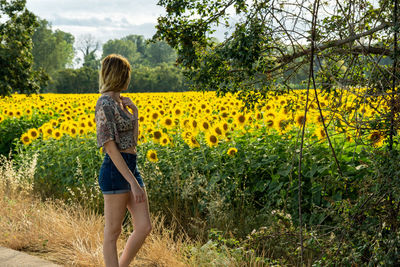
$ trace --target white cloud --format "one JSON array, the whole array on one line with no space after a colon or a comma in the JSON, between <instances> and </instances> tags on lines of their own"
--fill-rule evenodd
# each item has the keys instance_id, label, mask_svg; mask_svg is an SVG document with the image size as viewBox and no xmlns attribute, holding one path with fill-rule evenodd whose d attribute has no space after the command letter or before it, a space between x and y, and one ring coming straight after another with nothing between
<instances>
[{"instance_id":1,"label":"white cloud","mask_svg":"<svg viewBox=\"0 0 400 267\"><path fill-rule=\"evenodd\" d=\"M88 33L92 34L103 43L109 39L119 38L131 34L139 34L149 38L156 32L155 25L157 21L157 17L163 14L163 8L156 5L157 0L116 0L112 1L98 0L69 0L65 1L47 0L27 0L27 8L40 17L49 21L52 25L54 29L59 29L71 33L76 37Z\"/></svg>"}]
</instances>

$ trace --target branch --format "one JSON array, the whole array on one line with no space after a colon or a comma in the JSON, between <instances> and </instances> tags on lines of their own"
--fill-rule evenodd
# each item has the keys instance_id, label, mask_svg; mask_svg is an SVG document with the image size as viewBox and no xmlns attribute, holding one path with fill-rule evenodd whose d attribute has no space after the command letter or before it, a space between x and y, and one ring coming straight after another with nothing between
<instances>
[{"instance_id":1,"label":"branch","mask_svg":"<svg viewBox=\"0 0 400 267\"><path fill-rule=\"evenodd\" d=\"M354 41L363 37L371 35L374 33L384 29L392 25L388 23L382 23L382 24L368 31L355 35L349 37L345 39L337 40L329 42L326 44L321 45L316 47L315 49L320 52L329 48L340 46ZM289 55L282 57L277 61L283 64L277 67L281 67L285 65L295 59L306 55L310 54L311 50L311 48L298 52L291 55Z\"/></svg>"}]
</instances>

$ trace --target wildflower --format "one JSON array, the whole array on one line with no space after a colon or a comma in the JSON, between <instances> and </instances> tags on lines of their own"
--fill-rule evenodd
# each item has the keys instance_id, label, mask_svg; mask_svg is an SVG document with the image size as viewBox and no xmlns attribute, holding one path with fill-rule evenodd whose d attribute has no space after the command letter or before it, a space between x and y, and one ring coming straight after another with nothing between
<instances>
[{"instance_id":1,"label":"wildflower","mask_svg":"<svg viewBox=\"0 0 400 267\"><path fill-rule=\"evenodd\" d=\"M200 147L200 145L196 138L193 136L189 137L191 138L186 139L186 140L188 144L191 148Z\"/></svg>"},{"instance_id":2,"label":"wildflower","mask_svg":"<svg viewBox=\"0 0 400 267\"><path fill-rule=\"evenodd\" d=\"M217 136L212 133L207 133L206 136L206 141L209 147L217 146L218 144L218 140Z\"/></svg>"},{"instance_id":3,"label":"wildflower","mask_svg":"<svg viewBox=\"0 0 400 267\"><path fill-rule=\"evenodd\" d=\"M305 116L300 114L296 116L295 120L296 124L300 127L302 127L305 121Z\"/></svg>"},{"instance_id":4,"label":"wildflower","mask_svg":"<svg viewBox=\"0 0 400 267\"><path fill-rule=\"evenodd\" d=\"M246 121L246 116L245 116L242 114L238 113L235 118L235 123L236 121L237 125L241 127L244 126L244 125Z\"/></svg>"},{"instance_id":5,"label":"wildflower","mask_svg":"<svg viewBox=\"0 0 400 267\"><path fill-rule=\"evenodd\" d=\"M171 118L167 117L165 117L162 122L163 126L164 124L166 128L169 129L173 128L173 122Z\"/></svg>"},{"instance_id":6,"label":"wildflower","mask_svg":"<svg viewBox=\"0 0 400 267\"><path fill-rule=\"evenodd\" d=\"M371 132L368 138L371 143L372 141L372 145L376 147L379 147L383 145L384 136L383 135L380 131L375 131Z\"/></svg>"},{"instance_id":7,"label":"wildflower","mask_svg":"<svg viewBox=\"0 0 400 267\"><path fill-rule=\"evenodd\" d=\"M163 136L162 132L158 130L157 130L153 132L153 140L158 143L160 143L161 139Z\"/></svg>"},{"instance_id":8,"label":"wildflower","mask_svg":"<svg viewBox=\"0 0 400 267\"><path fill-rule=\"evenodd\" d=\"M315 135L317 136L319 140L326 138L326 133L324 127L318 127L315 131Z\"/></svg>"},{"instance_id":9,"label":"wildflower","mask_svg":"<svg viewBox=\"0 0 400 267\"><path fill-rule=\"evenodd\" d=\"M53 132L52 136L53 138L58 140L61 139L61 138L63 134L63 132L59 129L55 129Z\"/></svg>"},{"instance_id":10,"label":"wildflower","mask_svg":"<svg viewBox=\"0 0 400 267\"><path fill-rule=\"evenodd\" d=\"M29 138L33 140L38 138L39 137L39 133L37 129L33 128L31 129L29 129L27 133L29 137Z\"/></svg>"},{"instance_id":11,"label":"wildflower","mask_svg":"<svg viewBox=\"0 0 400 267\"><path fill-rule=\"evenodd\" d=\"M208 131L210 128L210 124L209 122L204 120L204 121L201 122L200 125L203 131Z\"/></svg>"},{"instance_id":12,"label":"wildflower","mask_svg":"<svg viewBox=\"0 0 400 267\"><path fill-rule=\"evenodd\" d=\"M31 143L32 141L29 137L27 133L25 133L21 136L20 140L24 143L22 144L27 145Z\"/></svg>"},{"instance_id":13,"label":"wildflower","mask_svg":"<svg viewBox=\"0 0 400 267\"><path fill-rule=\"evenodd\" d=\"M227 152L227 153L229 156L233 156L237 153L237 149L233 147L234 148L229 148Z\"/></svg>"},{"instance_id":14,"label":"wildflower","mask_svg":"<svg viewBox=\"0 0 400 267\"><path fill-rule=\"evenodd\" d=\"M146 153L148 154L146 155L148 160L152 162L156 162L158 161L157 152L154 150L150 150Z\"/></svg>"}]
</instances>

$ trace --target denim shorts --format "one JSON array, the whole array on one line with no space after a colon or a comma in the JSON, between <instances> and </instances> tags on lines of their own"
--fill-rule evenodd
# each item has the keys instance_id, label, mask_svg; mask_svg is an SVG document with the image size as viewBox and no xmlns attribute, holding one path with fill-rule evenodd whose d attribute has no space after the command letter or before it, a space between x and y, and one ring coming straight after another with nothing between
<instances>
[{"instance_id":1,"label":"denim shorts","mask_svg":"<svg viewBox=\"0 0 400 267\"><path fill-rule=\"evenodd\" d=\"M121 174L117 168L114 164L109 155L106 153L102 164L100 169L99 176L98 180L100 188L103 194L116 194L130 192L131 190L130 184L128 182ZM120 152L123 158L127 164L132 173L141 187L145 187L143 180L137 167L137 155L130 153Z\"/></svg>"}]
</instances>

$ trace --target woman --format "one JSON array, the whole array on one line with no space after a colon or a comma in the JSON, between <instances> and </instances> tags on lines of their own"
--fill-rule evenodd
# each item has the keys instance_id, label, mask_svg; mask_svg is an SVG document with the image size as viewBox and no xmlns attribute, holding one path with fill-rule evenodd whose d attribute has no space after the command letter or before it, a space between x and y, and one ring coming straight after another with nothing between
<instances>
[{"instance_id":1,"label":"woman","mask_svg":"<svg viewBox=\"0 0 400 267\"><path fill-rule=\"evenodd\" d=\"M112 54L102 60L99 78L99 90L101 95L97 101L95 109L95 116L97 131L97 148L103 147L105 154L99 173L99 183L104 199L104 208L105 222L103 252L105 265L109 267L120 266L128 266L142 245L152 229L150 218L146 189L137 167L137 161L136 147L139 133L138 116L138 109L130 98L120 96L120 92L127 89L130 82L131 67L128 61L120 55ZM135 229L129 238L118 263L116 242L121 232L122 223L126 213L127 208L133 219ZM127 108L128 106L132 111L131 113Z\"/></svg>"}]
</instances>

